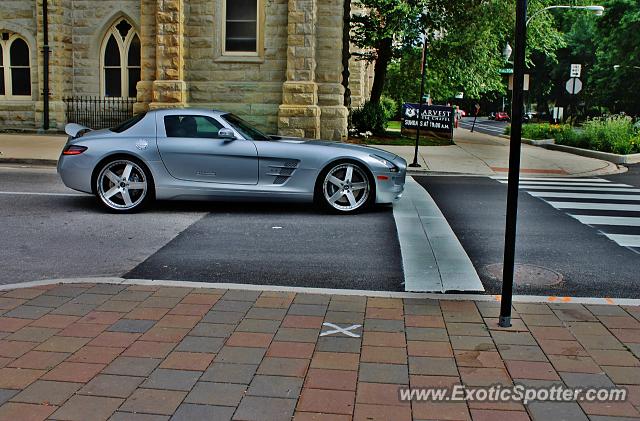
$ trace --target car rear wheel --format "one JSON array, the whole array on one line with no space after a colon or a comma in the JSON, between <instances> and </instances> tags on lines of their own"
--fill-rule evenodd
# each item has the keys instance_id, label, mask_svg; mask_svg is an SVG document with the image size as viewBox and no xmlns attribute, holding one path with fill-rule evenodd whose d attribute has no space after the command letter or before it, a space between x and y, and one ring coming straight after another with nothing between
<instances>
[{"instance_id":1,"label":"car rear wheel","mask_svg":"<svg viewBox=\"0 0 640 421\"><path fill-rule=\"evenodd\" d=\"M373 196L373 190L371 180L366 171L361 165L350 162L343 162L332 165L321 174L320 195L320 201L327 208L332 211L342 213L352 213L366 208L370 203Z\"/></svg>"},{"instance_id":2,"label":"car rear wheel","mask_svg":"<svg viewBox=\"0 0 640 421\"><path fill-rule=\"evenodd\" d=\"M102 205L106 207L108 210L122 213L138 211L147 203L152 195L152 188L153 184L149 171L140 163L131 159L121 158L109 161L103 164L96 179L96 195Z\"/></svg>"}]
</instances>

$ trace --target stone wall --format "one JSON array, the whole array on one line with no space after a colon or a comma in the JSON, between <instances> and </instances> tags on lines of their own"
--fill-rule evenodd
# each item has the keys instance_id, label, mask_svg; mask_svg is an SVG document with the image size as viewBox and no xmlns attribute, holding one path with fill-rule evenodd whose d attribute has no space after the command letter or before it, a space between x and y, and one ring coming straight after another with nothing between
<instances>
[{"instance_id":1,"label":"stone wall","mask_svg":"<svg viewBox=\"0 0 640 421\"><path fill-rule=\"evenodd\" d=\"M30 127L35 127L36 113L35 108L39 90L38 77L39 47L36 38L36 3L22 0L5 0L0 2L0 32L7 31L11 33L16 33L23 37L29 45L31 70L31 99L0 99L0 129L20 129Z\"/></svg>"},{"instance_id":2,"label":"stone wall","mask_svg":"<svg viewBox=\"0 0 640 421\"><path fill-rule=\"evenodd\" d=\"M222 56L223 39L222 26L224 21L222 0L190 0L185 28L186 49L185 76L187 83L189 106L193 106L219 109L236 113L269 133L276 133L278 107L282 102L282 85L285 80L285 73L287 61L287 0L263 0L261 21L263 29L262 49L257 56Z\"/></svg>"},{"instance_id":3,"label":"stone wall","mask_svg":"<svg viewBox=\"0 0 640 421\"><path fill-rule=\"evenodd\" d=\"M268 132L317 138L344 139L347 133L347 109L343 106L342 65L342 0L261 0L260 13L259 52L253 56L223 56L223 0L48 0L49 12L51 127L61 129L65 123L63 97L75 95L100 96L100 54L106 31L120 18L125 17L139 34L142 47L141 74L134 111L171 106L185 106L221 109L236 113ZM41 94L42 78L42 1L6 0L0 3L0 28L19 33L29 42L32 58L32 101L0 101L0 127L38 128L42 123L43 99ZM367 82L358 69L351 69L351 82L359 97L364 95Z\"/></svg>"}]
</instances>

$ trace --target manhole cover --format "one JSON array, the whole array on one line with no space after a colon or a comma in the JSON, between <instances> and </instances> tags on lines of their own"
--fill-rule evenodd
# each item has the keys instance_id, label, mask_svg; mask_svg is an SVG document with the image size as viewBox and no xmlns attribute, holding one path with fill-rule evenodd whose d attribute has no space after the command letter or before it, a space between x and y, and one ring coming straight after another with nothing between
<instances>
[{"instance_id":1,"label":"manhole cover","mask_svg":"<svg viewBox=\"0 0 640 421\"><path fill-rule=\"evenodd\" d=\"M516 285L529 286L544 286L555 285L561 282L563 279L561 274L557 272L547 268L535 265L527 264L515 264L514 277L514 282ZM503 266L502 262L497 264L492 264L485 267L490 276L499 281L502 282L503 274Z\"/></svg>"}]
</instances>

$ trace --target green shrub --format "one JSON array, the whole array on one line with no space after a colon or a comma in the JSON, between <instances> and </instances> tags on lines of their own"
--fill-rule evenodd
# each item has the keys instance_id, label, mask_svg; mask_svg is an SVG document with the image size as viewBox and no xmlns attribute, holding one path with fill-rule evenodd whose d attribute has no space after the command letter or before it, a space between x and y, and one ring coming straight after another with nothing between
<instances>
[{"instance_id":1,"label":"green shrub","mask_svg":"<svg viewBox=\"0 0 640 421\"><path fill-rule=\"evenodd\" d=\"M634 127L630 118L622 116L616 116L612 117L591 119L583 124L584 136L587 138L592 149L607 152L619 154L628 154L640 152L638 141L638 134Z\"/></svg>"},{"instance_id":2,"label":"green shrub","mask_svg":"<svg viewBox=\"0 0 640 421\"><path fill-rule=\"evenodd\" d=\"M351 123L357 134L360 133L370 132L374 134L384 134L387 124L389 120L382 105L379 103L372 103L368 101L363 104L362 107L352 110L351 119Z\"/></svg>"},{"instance_id":3,"label":"green shrub","mask_svg":"<svg viewBox=\"0 0 640 421\"><path fill-rule=\"evenodd\" d=\"M382 107L387 121L394 119L397 115L398 109L398 103L391 98L386 96L381 96L380 104Z\"/></svg>"},{"instance_id":4,"label":"green shrub","mask_svg":"<svg viewBox=\"0 0 640 421\"><path fill-rule=\"evenodd\" d=\"M619 154L625 154L640 153L640 129L635 127L630 118L622 116L592 119L585 122L582 128L577 130L566 124L561 125L544 123L523 125L521 137L531 139L543 139L554 138L557 144ZM510 134L510 127L506 127L505 133Z\"/></svg>"}]
</instances>

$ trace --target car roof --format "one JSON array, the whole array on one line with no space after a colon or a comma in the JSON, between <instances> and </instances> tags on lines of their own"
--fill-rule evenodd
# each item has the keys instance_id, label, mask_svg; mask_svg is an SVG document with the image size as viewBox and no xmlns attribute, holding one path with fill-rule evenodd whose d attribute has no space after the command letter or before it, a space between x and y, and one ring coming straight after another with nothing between
<instances>
[{"instance_id":1,"label":"car roof","mask_svg":"<svg viewBox=\"0 0 640 421\"><path fill-rule=\"evenodd\" d=\"M150 110L147 112L150 114L154 114L159 113L171 115L176 114L192 113L201 114L220 116L221 115L228 114L228 112L219 110L211 109L200 108L180 107L175 108L162 108Z\"/></svg>"}]
</instances>

